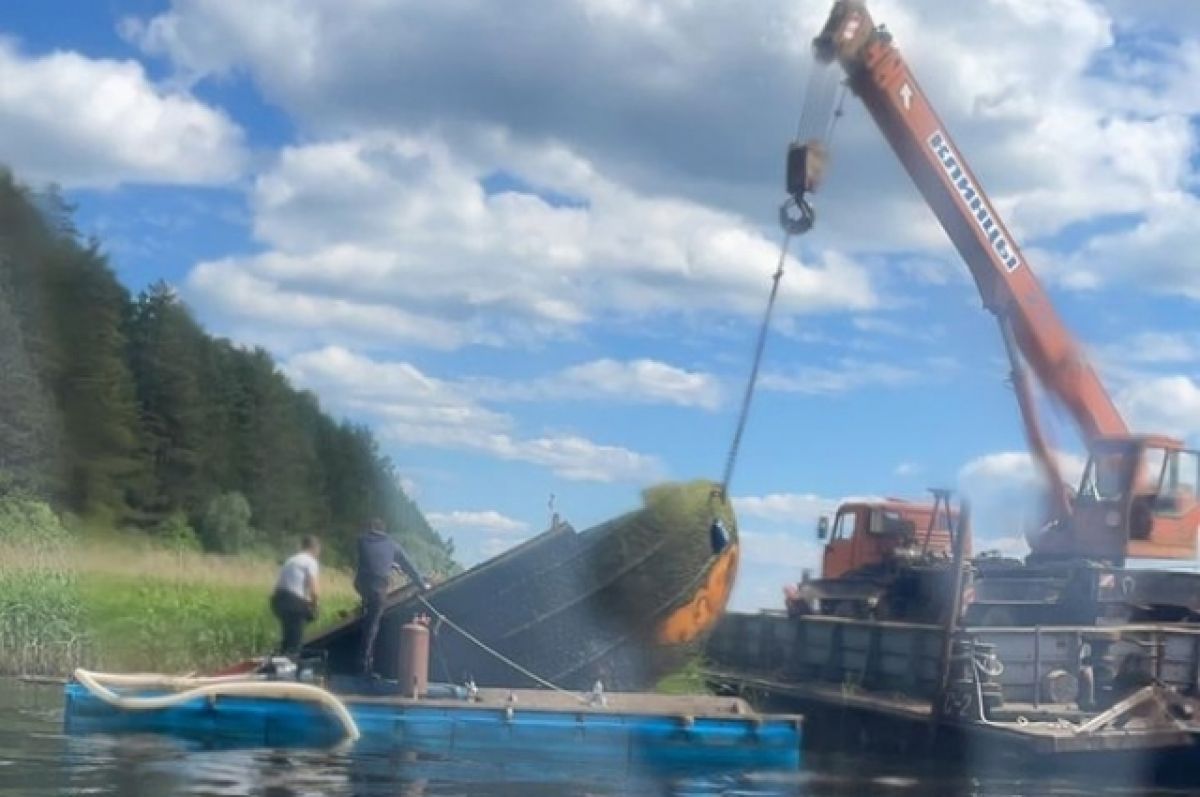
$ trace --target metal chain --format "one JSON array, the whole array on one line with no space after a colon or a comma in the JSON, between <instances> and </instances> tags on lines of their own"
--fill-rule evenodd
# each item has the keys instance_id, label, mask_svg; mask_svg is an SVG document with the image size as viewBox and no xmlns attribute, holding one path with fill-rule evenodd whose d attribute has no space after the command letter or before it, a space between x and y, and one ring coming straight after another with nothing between
<instances>
[{"instance_id":1,"label":"metal chain","mask_svg":"<svg viewBox=\"0 0 1200 797\"><path fill-rule=\"evenodd\" d=\"M823 141L828 146L839 121L843 115L847 86L845 82L831 79L835 72L814 59L797 127L797 139L812 138L823 127ZM772 280L772 285L757 338L750 370L719 489L719 497L727 499L742 440L755 392L773 312L791 243L792 233L785 227L777 265Z\"/></svg>"},{"instance_id":2,"label":"metal chain","mask_svg":"<svg viewBox=\"0 0 1200 797\"><path fill-rule=\"evenodd\" d=\"M772 278L772 285L758 334L749 375L746 385L733 438L728 452L720 488L721 497L727 498L730 484L755 391L768 333L792 237L791 233L785 231L781 244L777 267Z\"/></svg>"},{"instance_id":3,"label":"metal chain","mask_svg":"<svg viewBox=\"0 0 1200 797\"><path fill-rule=\"evenodd\" d=\"M848 84L844 81L839 84L835 105L824 136L824 142L827 148L830 146L836 128L839 122L845 113L844 109L845 101L848 91Z\"/></svg>"}]
</instances>

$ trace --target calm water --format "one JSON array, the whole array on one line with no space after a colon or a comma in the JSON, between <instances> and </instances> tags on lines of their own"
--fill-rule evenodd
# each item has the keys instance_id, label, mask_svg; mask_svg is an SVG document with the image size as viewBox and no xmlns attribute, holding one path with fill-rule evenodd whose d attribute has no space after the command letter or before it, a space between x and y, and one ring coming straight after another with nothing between
<instances>
[{"instance_id":1,"label":"calm water","mask_svg":"<svg viewBox=\"0 0 1200 797\"><path fill-rule=\"evenodd\" d=\"M736 795L740 797L820 797L824 795L973 795L986 796L1048 794L1062 795L1147 794L1142 790L1106 790L1102 784L1074 784L1062 781L976 780L924 772L900 762L885 763L852 757L809 759L802 774L736 773L700 779L651 777L614 779L526 767L483 767L464 762L412 762L399 757L286 751L195 751L167 739L154 737L69 737L62 735L61 689L0 680L0 795L144 795L154 797L173 795L296 797L301 795L428 796L534 797L553 795L604 797L608 795Z\"/></svg>"}]
</instances>

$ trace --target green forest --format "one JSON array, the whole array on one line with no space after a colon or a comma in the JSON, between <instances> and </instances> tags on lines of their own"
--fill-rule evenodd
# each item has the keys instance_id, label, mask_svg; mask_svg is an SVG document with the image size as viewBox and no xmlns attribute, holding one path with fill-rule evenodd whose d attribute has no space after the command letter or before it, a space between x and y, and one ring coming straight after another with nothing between
<instances>
[{"instance_id":1,"label":"green forest","mask_svg":"<svg viewBox=\"0 0 1200 797\"><path fill-rule=\"evenodd\" d=\"M72 210L58 190L33 191L0 169L0 494L39 498L87 527L122 530L219 553L284 552L304 533L316 533L325 542L326 558L336 563L353 561L353 540L368 518L380 515L425 571L446 574L454 569L452 542L441 538L402 489L395 468L367 428L330 417L313 394L293 388L264 349L247 349L206 333L168 284L158 283L134 296L118 281L99 241L82 239L73 222Z\"/></svg>"}]
</instances>

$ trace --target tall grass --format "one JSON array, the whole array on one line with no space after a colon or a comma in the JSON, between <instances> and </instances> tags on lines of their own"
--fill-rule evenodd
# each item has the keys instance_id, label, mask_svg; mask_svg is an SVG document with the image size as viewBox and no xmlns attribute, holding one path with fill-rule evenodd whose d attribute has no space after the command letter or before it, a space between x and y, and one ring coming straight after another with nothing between
<instances>
[{"instance_id":1,"label":"tall grass","mask_svg":"<svg viewBox=\"0 0 1200 797\"><path fill-rule=\"evenodd\" d=\"M0 671L21 674L54 672L63 661L81 661L86 657L87 636L82 615L77 579L67 563L70 536L46 505L30 499L12 497L0 502Z\"/></svg>"},{"instance_id":2,"label":"tall grass","mask_svg":"<svg viewBox=\"0 0 1200 797\"><path fill-rule=\"evenodd\" d=\"M146 548L133 551L86 546L76 552L84 614L97 661L106 669L131 669L173 672L214 669L252 655L269 653L278 643L278 625L267 604L278 567L271 561L218 556ZM322 618L316 627L327 624L356 601L347 575L326 569L322 576Z\"/></svg>"},{"instance_id":3,"label":"tall grass","mask_svg":"<svg viewBox=\"0 0 1200 797\"><path fill-rule=\"evenodd\" d=\"M13 514L8 500L0 502L0 673L62 675L81 665L105 669L175 672L205 671L273 650L278 641L278 625L267 604L279 564L267 558L215 556L182 549L168 549L137 538L77 539L64 530L51 513L32 507ZM316 627L329 624L356 601L348 574L327 568L322 571L322 617Z\"/></svg>"}]
</instances>

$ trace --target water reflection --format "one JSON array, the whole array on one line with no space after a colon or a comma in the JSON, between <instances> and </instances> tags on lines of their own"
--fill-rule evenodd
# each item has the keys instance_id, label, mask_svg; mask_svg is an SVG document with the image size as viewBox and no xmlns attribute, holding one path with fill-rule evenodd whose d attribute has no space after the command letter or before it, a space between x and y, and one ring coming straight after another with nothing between
<instances>
[{"instance_id":1,"label":"water reflection","mask_svg":"<svg viewBox=\"0 0 1200 797\"><path fill-rule=\"evenodd\" d=\"M984 779L965 778L903 761L886 761L847 755L808 757L803 772L726 773L701 776L650 774L618 778L603 770L565 769L524 762L477 763L428 759L394 750L343 752L208 749L160 736L105 736L69 737L62 734L61 690L55 688L31 687L0 681L0 795L130 795L134 797L263 795L267 797L447 797L467 794L482 797L615 797L619 795L651 795L667 797L847 797L851 795L964 795L971 797L1005 797L1030 794L1079 795L1148 794L1135 785L1083 784L1051 779L1027 780L1018 771Z\"/></svg>"},{"instance_id":2,"label":"water reflection","mask_svg":"<svg viewBox=\"0 0 1200 797\"><path fill-rule=\"evenodd\" d=\"M146 795L270 795L274 797L299 797L303 795L353 795L357 797L414 797L471 793L491 797L536 797L540 795L592 795L653 794L671 796L741 794L759 796L807 794L798 780L758 778L742 775L691 777L654 775L614 778L601 771L546 767L525 763L478 763L425 759L409 752L333 754L310 751L200 750L161 738L131 736L111 737L99 736L60 738L64 751L60 768L70 774L70 789L76 793Z\"/></svg>"}]
</instances>

